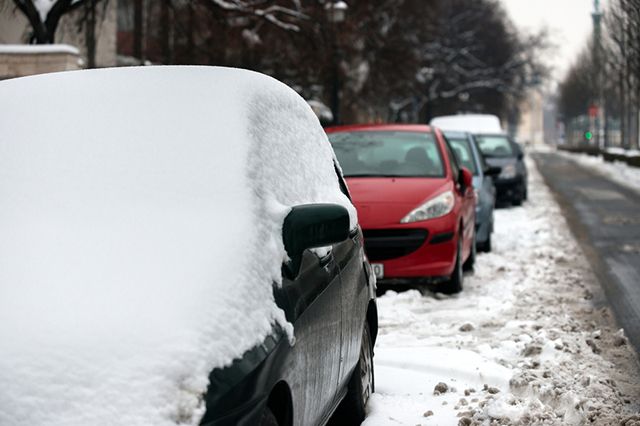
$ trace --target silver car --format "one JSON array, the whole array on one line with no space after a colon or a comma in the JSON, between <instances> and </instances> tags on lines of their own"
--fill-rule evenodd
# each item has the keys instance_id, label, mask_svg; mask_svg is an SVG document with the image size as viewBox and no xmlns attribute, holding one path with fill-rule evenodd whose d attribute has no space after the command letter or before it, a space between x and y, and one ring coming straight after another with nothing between
<instances>
[{"instance_id":1,"label":"silver car","mask_svg":"<svg viewBox=\"0 0 640 426\"><path fill-rule=\"evenodd\" d=\"M457 158L459 164L469 169L473 175L473 185L476 192L476 246L479 251L489 252L492 248L492 235L494 223L494 208L496 197L496 189L492 178L501 172L501 168L497 167L490 167L485 161L473 136L466 132L448 131L444 133Z\"/></svg>"}]
</instances>

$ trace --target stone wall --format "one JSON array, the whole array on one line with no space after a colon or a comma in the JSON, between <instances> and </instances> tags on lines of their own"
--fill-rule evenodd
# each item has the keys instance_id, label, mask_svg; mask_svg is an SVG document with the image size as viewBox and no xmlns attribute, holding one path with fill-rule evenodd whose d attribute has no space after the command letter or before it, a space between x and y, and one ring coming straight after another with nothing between
<instances>
[{"instance_id":1,"label":"stone wall","mask_svg":"<svg viewBox=\"0 0 640 426\"><path fill-rule=\"evenodd\" d=\"M96 66L101 67L107 67L116 66L117 19L117 0L108 0L108 3L98 2L98 22L96 26ZM0 44L23 44L28 43L28 37L30 33L29 23L22 13L13 6L0 7ZM78 27L78 20L85 10L81 7L73 12L62 17L55 36L55 42L74 46L79 49L81 58L86 62L85 32Z\"/></svg>"},{"instance_id":2,"label":"stone wall","mask_svg":"<svg viewBox=\"0 0 640 426\"><path fill-rule=\"evenodd\" d=\"M0 46L0 80L4 79L44 73L72 70L83 68L83 60L80 58L78 50L70 46L60 45L48 45L44 50L42 46L16 46L15 50L10 48L14 46Z\"/></svg>"}]
</instances>

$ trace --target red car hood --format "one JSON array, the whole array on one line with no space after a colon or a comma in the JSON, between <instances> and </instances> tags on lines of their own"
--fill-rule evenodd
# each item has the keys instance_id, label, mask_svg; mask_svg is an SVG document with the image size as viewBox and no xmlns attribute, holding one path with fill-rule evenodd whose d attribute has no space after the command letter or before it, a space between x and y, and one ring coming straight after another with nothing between
<instances>
[{"instance_id":1,"label":"red car hood","mask_svg":"<svg viewBox=\"0 0 640 426\"><path fill-rule=\"evenodd\" d=\"M362 228L380 228L392 224L396 224L412 210L424 202L450 188L451 184L446 178L368 178L346 178L353 202L357 209L359 222Z\"/></svg>"}]
</instances>

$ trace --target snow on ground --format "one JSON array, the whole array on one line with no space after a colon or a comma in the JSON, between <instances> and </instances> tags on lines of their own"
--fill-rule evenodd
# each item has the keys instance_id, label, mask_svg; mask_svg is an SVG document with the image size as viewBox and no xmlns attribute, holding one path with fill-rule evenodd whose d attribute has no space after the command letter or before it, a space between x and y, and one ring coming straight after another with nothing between
<instances>
[{"instance_id":1,"label":"snow on ground","mask_svg":"<svg viewBox=\"0 0 640 426\"><path fill-rule=\"evenodd\" d=\"M623 162L616 161L614 162L606 162L601 156L591 156L586 154L558 151L558 154L577 162L581 165L599 173L605 176L611 180L634 191L640 191L640 168L631 166Z\"/></svg>"},{"instance_id":2,"label":"snow on ground","mask_svg":"<svg viewBox=\"0 0 640 426\"><path fill-rule=\"evenodd\" d=\"M602 297L598 285L568 229L559 209L534 166L530 163L530 199L523 207L497 210L494 252L479 255L475 272L465 277L465 290L459 295L445 296L418 289L389 291L378 299L380 330L375 350L376 392L371 398L365 426L390 425L465 425L526 424L572 425L587 424L639 424L640 382L637 359L620 330L616 329L609 311L595 306Z\"/></svg>"}]
</instances>

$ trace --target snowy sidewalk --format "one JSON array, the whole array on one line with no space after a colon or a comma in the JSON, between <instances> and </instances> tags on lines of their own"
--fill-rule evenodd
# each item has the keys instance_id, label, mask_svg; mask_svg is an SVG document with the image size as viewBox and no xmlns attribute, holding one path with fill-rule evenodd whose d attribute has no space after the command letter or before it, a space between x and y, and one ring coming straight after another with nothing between
<instances>
[{"instance_id":1,"label":"snowy sidewalk","mask_svg":"<svg viewBox=\"0 0 640 426\"><path fill-rule=\"evenodd\" d=\"M478 256L475 273L465 277L465 290L453 297L412 290L398 293L391 291L378 299L380 326L379 338L375 349L376 391L370 402L369 416L363 425L438 425L543 424L548 425L611 424L640 425L640 417L634 416L640 409L640 378L637 358L615 326L608 309L593 307L604 300L601 291L551 194L543 182L533 163L529 162L530 178L529 200L523 207L497 210L494 252Z\"/></svg>"}]
</instances>

